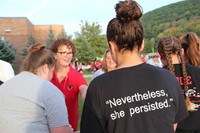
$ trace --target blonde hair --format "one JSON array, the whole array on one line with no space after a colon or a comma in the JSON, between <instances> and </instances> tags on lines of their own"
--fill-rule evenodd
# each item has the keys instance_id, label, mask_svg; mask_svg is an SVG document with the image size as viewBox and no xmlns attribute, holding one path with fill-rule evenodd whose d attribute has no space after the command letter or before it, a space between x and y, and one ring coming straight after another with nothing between
<instances>
[{"instance_id":1,"label":"blonde hair","mask_svg":"<svg viewBox=\"0 0 200 133\"><path fill-rule=\"evenodd\" d=\"M108 70L106 60L107 53L111 52L108 50L110 49L107 49L104 54L103 57L102 63L103 63L102 69L104 72L108 72Z\"/></svg>"}]
</instances>

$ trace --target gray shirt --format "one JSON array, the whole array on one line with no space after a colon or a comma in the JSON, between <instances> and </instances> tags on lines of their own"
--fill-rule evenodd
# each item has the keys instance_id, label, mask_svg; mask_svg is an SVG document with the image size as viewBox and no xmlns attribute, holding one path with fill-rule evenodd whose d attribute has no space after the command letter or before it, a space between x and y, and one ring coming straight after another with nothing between
<instances>
[{"instance_id":1,"label":"gray shirt","mask_svg":"<svg viewBox=\"0 0 200 133\"><path fill-rule=\"evenodd\" d=\"M50 81L44 80L38 76L33 74L29 72L22 72L16 76L2 85L0 87L0 127L1 133L50 133L50 127L58 127L62 126L69 125L68 119L68 115L67 110L65 104L64 96L61 91L54 86Z\"/></svg>"},{"instance_id":2,"label":"gray shirt","mask_svg":"<svg viewBox=\"0 0 200 133\"><path fill-rule=\"evenodd\" d=\"M92 80L100 75L106 73L101 69L100 69L95 72L94 73L92 76L92 79L90 80Z\"/></svg>"}]
</instances>

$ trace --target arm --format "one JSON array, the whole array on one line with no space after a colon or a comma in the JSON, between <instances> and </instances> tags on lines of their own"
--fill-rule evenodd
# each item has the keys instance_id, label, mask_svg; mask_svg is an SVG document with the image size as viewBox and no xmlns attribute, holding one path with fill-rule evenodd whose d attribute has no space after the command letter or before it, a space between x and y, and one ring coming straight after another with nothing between
<instances>
[{"instance_id":1,"label":"arm","mask_svg":"<svg viewBox=\"0 0 200 133\"><path fill-rule=\"evenodd\" d=\"M80 95L83 102L85 101L85 99L87 91L88 86L86 85L81 85L79 88Z\"/></svg>"},{"instance_id":2,"label":"arm","mask_svg":"<svg viewBox=\"0 0 200 133\"><path fill-rule=\"evenodd\" d=\"M174 131L176 131L177 125L177 123L174 123L173 125Z\"/></svg>"},{"instance_id":3,"label":"arm","mask_svg":"<svg viewBox=\"0 0 200 133\"><path fill-rule=\"evenodd\" d=\"M87 96L85 100L85 101L82 113L80 128L81 133L103 133L106 131L103 131L102 127L100 123L101 123L96 114L94 111L93 107L92 106L90 98Z\"/></svg>"},{"instance_id":4,"label":"arm","mask_svg":"<svg viewBox=\"0 0 200 133\"><path fill-rule=\"evenodd\" d=\"M68 115L67 108L66 108L64 96L61 91L56 88L56 87L51 84L50 83L48 87L47 85L48 90L46 97L44 99L45 111L47 122L48 125L51 132L52 133L73 133L68 120ZM52 93L49 93L50 92Z\"/></svg>"},{"instance_id":5,"label":"arm","mask_svg":"<svg viewBox=\"0 0 200 133\"><path fill-rule=\"evenodd\" d=\"M51 133L73 133L72 128L69 126L63 126L61 127L51 127L50 129Z\"/></svg>"}]
</instances>

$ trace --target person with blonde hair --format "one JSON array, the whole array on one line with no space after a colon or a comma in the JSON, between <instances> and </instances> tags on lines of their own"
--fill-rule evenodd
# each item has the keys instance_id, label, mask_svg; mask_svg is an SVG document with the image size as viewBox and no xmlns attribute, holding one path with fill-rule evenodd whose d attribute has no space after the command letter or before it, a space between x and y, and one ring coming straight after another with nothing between
<instances>
[{"instance_id":1,"label":"person with blonde hair","mask_svg":"<svg viewBox=\"0 0 200 133\"><path fill-rule=\"evenodd\" d=\"M107 49L104 54L102 62L102 68L96 71L92 76L92 80L100 75L115 69L116 68L116 64L113 60L110 52L109 49Z\"/></svg>"},{"instance_id":2,"label":"person with blonde hair","mask_svg":"<svg viewBox=\"0 0 200 133\"><path fill-rule=\"evenodd\" d=\"M2 133L64 133L72 133L72 130L69 124L68 119L68 114L67 110L65 106L65 102L63 94L49 81L52 77L55 64L55 60L52 53L41 44L38 44L31 47L27 56L24 62L23 71L11 79L7 81L0 86L0 129Z\"/></svg>"},{"instance_id":3,"label":"person with blonde hair","mask_svg":"<svg viewBox=\"0 0 200 133\"><path fill-rule=\"evenodd\" d=\"M102 75L90 82L87 93L83 109L80 129L81 133L161 133L174 133L174 126L188 115L180 86L174 75L165 69L147 64L141 60L140 53L144 47L144 32L142 24L140 20L142 16L142 11L140 5L134 0L127 1L121 1L115 5L116 17L111 20L110 21L107 26L107 38L112 57L114 61L117 65L116 69Z\"/></svg>"}]
</instances>

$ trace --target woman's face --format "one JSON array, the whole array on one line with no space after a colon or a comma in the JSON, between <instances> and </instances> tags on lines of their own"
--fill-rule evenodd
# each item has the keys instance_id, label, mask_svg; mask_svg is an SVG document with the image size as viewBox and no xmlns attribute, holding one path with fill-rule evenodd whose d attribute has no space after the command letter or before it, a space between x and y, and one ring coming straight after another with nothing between
<instances>
[{"instance_id":1,"label":"woman's face","mask_svg":"<svg viewBox=\"0 0 200 133\"><path fill-rule=\"evenodd\" d=\"M105 59L108 71L111 70L115 69L116 68L116 64L113 60L110 52L107 52Z\"/></svg>"},{"instance_id":2,"label":"woman's face","mask_svg":"<svg viewBox=\"0 0 200 133\"><path fill-rule=\"evenodd\" d=\"M55 59L57 60L57 65L62 66L64 67L69 66L73 56L72 49L73 48L68 47L65 45L60 45L62 46L58 47L58 51L55 55Z\"/></svg>"}]
</instances>

